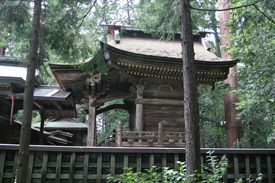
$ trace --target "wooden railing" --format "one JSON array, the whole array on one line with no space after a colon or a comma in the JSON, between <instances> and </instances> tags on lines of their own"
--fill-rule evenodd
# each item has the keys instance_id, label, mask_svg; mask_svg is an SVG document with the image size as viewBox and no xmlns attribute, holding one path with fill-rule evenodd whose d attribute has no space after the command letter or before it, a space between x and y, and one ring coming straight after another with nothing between
<instances>
[{"instance_id":1,"label":"wooden railing","mask_svg":"<svg viewBox=\"0 0 275 183\"><path fill-rule=\"evenodd\" d=\"M119 146L126 147L184 147L185 145L185 132L171 132L163 131L163 126L162 122L160 122L158 127L158 131L131 131L127 130L127 131L123 130L121 124L118 124L117 128L116 129L115 137L116 146L121 147Z\"/></svg>"},{"instance_id":2,"label":"wooden railing","mask_svg":"<svg viewBox=\"0 0 275 183\"><path fill-rule=\"evenodd\" d=\"M83 183L90 182L106 182L106 178L108 174L117 175L125 171L124 167L130 167L137 171L142 171L153 166L176 168L178 167L178 161L184 161L185 157L185 152L184 148L164 148L112 147L83 147L53 146L30 146L30 152L28 172L28 182L54 182L58 183L63 182ZM234 182L235 179L249 177L249 175L255 175L259 173L263 173L263 179L262 183L270 183L275 182L275 149L201 149L201 158L204 163L206 162L205 156L207 151L214 150L214 154L218 156L226 155L229 161L229 165L227 169L226 174L223 179L223 182L228 183ZM13 183L15 179L16 167L19 145L0 144L0 183Z\"/></svg>"},{"instance_id":3,"label":"wooden railing","mask_svg":"<svg viewBox=\"0 0 275 183\"><path fill-rule=\"evenodd\" d=\"M184 132L163 132L161 133L153 131L144 131L140 132L134 131L123 131L121 134L121 142L117 141L117 144L124 147L131 147L129 146L138 147L183 147L185 146L184 139Z\"/></svg>"}]
</instances>

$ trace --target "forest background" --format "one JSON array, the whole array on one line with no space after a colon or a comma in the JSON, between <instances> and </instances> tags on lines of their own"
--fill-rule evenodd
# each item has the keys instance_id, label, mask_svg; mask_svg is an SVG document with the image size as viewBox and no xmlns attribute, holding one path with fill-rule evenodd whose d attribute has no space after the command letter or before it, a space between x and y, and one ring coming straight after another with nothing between
<instances>
[{"instance_id":1,"label":"forest background","mask_svg":"<svg viewBox=\"0 0 275 183\"><path fill-rule=\"evenodd\" d=\"M153 32L162 39L173 39L173 34L180 31L179 19L178 2L174 0L142 0L138 1L130 0L46 0L42 2L41 27L39 37L39 59L38 67L39 73L38 78L42 84L56 84L47 65L51 63L69 63L82 62L93 56L98 47L99 40L106 40L106 25L114 24L130 26L140 28L148 32ZM255 5L231 10L231 20L230 24L233 28L230 37L234 44L229 50L233 57L240 60L237 69L237 74L239 86L235 91L238 99L237 108L239 112L238 118L242 121L242 137L236 146L247 147L274 147L275 131L275 92L274 88L275 80L275 26L274 19L275 1L259 0ZM29 50L29 40L31 28L32 2L21 0L1 0L0 5L0 51L1 55L20 57L26 58ZM200 85L198 89L202 140L202 147L226 147L226 124L224 114L224 95L231 89L222 82L218 82L213 86ZM220 46L219 24L215 11L199 11L192 8L193 32L206 31L209 38L207 44L216 55L220 57L220 49L226 49ZM128 113L122 110L112 110L98 115L97 122L99 138L103 138L113 130L119 122L128 124ZM191 0L191 6L203 9L215 9L217 5L217 0ZM86 122L87 107L78 105L77 107L79 121ZM251 3L251 0L231 0L231 8ZM121 103L123 100L116 100L105 104L106 106L115 103ZM40 121L39 116L35 112L33 122ZM22 112L17 115L18 120L22 119ZM168 32L168 37L162 36Z\"/></svg>"}]
</instances>

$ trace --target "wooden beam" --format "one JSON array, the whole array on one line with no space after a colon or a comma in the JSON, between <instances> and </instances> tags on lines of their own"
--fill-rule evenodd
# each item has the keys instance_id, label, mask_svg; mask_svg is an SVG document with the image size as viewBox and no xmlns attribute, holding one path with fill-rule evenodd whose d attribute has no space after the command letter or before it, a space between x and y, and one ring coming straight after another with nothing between
<instances>
[{"instance_id":1,"label":"wooden beam","mask_svg":"<svg viewBox=\"0 0 275 183\"><path fill-rule=\"evenodd\" d=\"M96 146L96 106L94 106L94 103L95 99L90 96L89 99L89 110L88 127L87 142L87 146Z\"/></svg>"},{"instance_id":2,"label":"wooden beam","mask_svg":"<svg viewBox=\"0 0 275 183\"><path fill-rule=\"evenodd\" d=\"M112 104L114 105L110 105L108 106L97 110L96 113L97 115L102 113L105 112L110 111L108 110L119 109L128 110L128 108L126 104Z\"/></svg>"},{"instance_id":3,"label":"wooden beam","mask_svg":"<svg viewBox=\"0 0 275 183\"><path fill-rule=\"evenodd\" d=\"M40 110L44 110L44 106L38 102L37 101L33 101L33 104L39 108Z\"/></svg>"},{"instance_id":4,"label":"wooden beam","mask_svg":"<svg viewBox=\"0 0 275 183\"><path fill-rule=\"evenodd\" d=\"M59 110L62 110L62 108L60 104L59 104L55 101L51 101L55 107Z\"/></svg>"},{"instance_id":5,"label":"wooden beam","mask_svg":"<svg viewBox=\"0 0 275 183\"><path fill-rule=\"evenodd\" d=\"M157 105L171 105L184 106L184 101L182 100L178 100L162 99L148 99L138 98L140 99L136 99L136 104L142 104Z\"/></svg>"},{"instance_id":6,"label":"wooden beam","mask_svg":"<svg viewBox=\"0 0 275 183\"><path fill-rule=\"evenodd\" d=\"M170 92L166 91L150 90L145 90L144 92L144 96L159 97L169 96L169 98L183 98L184 96L183 90L182 92L180 91L176 91Z\"/></svg>"}]
</instances>

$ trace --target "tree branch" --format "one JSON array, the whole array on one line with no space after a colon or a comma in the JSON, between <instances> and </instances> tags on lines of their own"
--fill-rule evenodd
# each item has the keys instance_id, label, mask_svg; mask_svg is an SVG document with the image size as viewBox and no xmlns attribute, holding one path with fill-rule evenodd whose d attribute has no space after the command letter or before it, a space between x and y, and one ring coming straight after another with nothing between
<instances>
[{"instance_id":1,"label":"tree branch","mask_svg":"<svg viewBox=\"0 0 275 183\"><path fill-rule=\"evenodd\" d=\"M259 0L253 3L239 6L230 8L222 9L203 9L190 6L190 9L201 11L227 11L237 9L246 7L251 6L253 6L258 3L262 1L263 0Z\"/></svg>"},{"instance_id":2,"label":"tree branch","mask_svg":"<svg viewBox=\"0 0 275 183\"><path fill-rule=\"evenodd\" d=\"M94 1L87 12L78 20L82 20L81 21L79 25L76 26L79 27L83 24L84 20L91 11L92 9L95 5L97 1L98 0L94 0Z\"/></svg>"},{"instance_id":3,"label":"tree branch","mask_svg":"<svg viewBox=\"0 0 275 183\"><path fill-rule=\"evenodd\" d=\"M263 12L259 9L257 5L253 4L253 5L256 9L258 11L265 17L269 20L274 24L275 24L275 21L274 21Z\"/></svg>"}]
</instances>

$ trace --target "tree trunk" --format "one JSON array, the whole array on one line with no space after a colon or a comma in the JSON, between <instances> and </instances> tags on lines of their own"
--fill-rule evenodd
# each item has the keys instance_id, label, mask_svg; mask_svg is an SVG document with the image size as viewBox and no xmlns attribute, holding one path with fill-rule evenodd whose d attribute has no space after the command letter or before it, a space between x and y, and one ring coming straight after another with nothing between
<instances>
[{"instance_id":1,"label":"tree trunk","mask_svg":"<svg viewBox=\"0 0 275 183\"><path fill-rule=\"evenodd\" d=\"M1 48L0 49L0 56L5 56L5 53L6 49L7 48L3 47Z\"/></svg>"},{"instance_id":2,"label":"tree trunk","mask_svg":"<svg viewBox=\"0 0 275 183\"><path fill-rule=\"evenodd\" d=\"M32 29L30 42L29 55L29 61L27 67L27 75L25 87L24 98L24 103L23 110L24 108L23 119L23 123L21 127L20 140L19 157L18 163L17 182L20 183L25 183L26 181L28 166L29 146L31 131L30 132L32 117L32 109L33 95L35 75L36 65L37 60L38 42L38 38L40 26L41 0L35 0L34 3L34 11L32 23Z\"/></svg>"},{"instance_id":3,"label":"tree trunk","mask_svg":"<svg viewBox=\"0 0 275 183\"><path fill-rule=\"evenodd\" d=\"M225 95L224 100L225 112L225 116L227 131L227 147L233 147L234 142L240 140L241 132L241 123L240 121L236 119L237 112L235 108L235 104L237 101L237 99L234 93L235 92L229 92L229 93ZM219 23L221 35L221 45L225 47L225 49L221 50L222 57L226 58L230 58L231 56L228 50L231 45L233 45L232 41L229 38L230 32L232 31L232 27L231 26L227 26L227 24L230 20L230 11L223 11L218 14L219 16ZM238 84L237 82L236 71L236 66L231 68L230 67L227 80L225 80L232 88L236 88ZM223 9L230 8L230 0L219 0L218 5L219 9Z\"/></svg>"},{"instance_id":4,"label":"tree trunk","mask_svg":"<svg viewBox=\"0 0 275 183\"><path fill-rule=\"evenodd\" d=\"M185 141L186 139L186 155L187 173L190 174L194 173L195 170L200 172L200 144L199 121L199 114L197 94L197 86L195 76L194 50L193 45L192 24L190 10L189 0L179 0L179 4L181 21L181 27L182 49L183 68L184 88L184 116L186 132Z\"/></svg>"}]
</instances>

